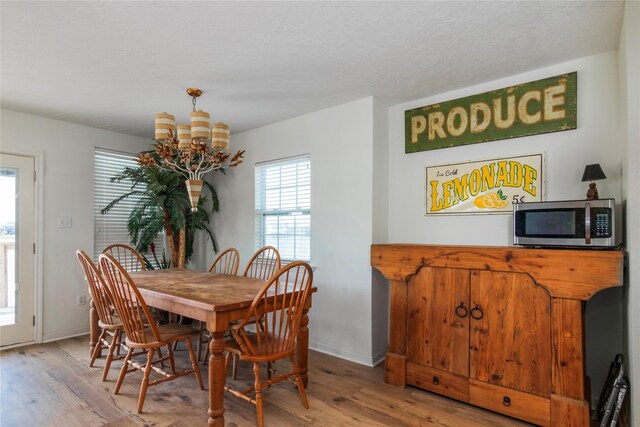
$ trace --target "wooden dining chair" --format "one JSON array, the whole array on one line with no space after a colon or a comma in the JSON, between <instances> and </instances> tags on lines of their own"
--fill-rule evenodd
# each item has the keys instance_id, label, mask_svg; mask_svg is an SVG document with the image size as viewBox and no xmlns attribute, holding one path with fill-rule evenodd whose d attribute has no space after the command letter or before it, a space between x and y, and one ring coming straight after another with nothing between
<instances>
[{"instance_id":1,"label":"wooden dining chair","mask_svg":"<svg viewBox=\"0 0 640 427\"><path fill-rule=\"evenodd\" d=\"M113 244L106 247L102 252L104 254L109 254L113 256L126 271L131 272L142 271L147 270L147 264L145 258L131 246L124 244Z\"/></svg>"},{"instance_id":2,"label":"wooden dining chair","mask_svg":"<svg viewBox=\"0 0 640 427\"><path fill-rule=\"evenodd\" d=\"M239 253L237 249L233 248L228 248L221 252L214 260L208 270L210 272L228 275L236 275L239 267ZM203 344L206 344L210 338L208 333L204 329L205 324L201 321L201 336L197 343L197 358L199 362L201 359ZM209 353L208 347L205 352L205 359L203 363L206 364Z\"/></svg>"},{"instance_id":3,"label":"wooden dining chair","mask_svg":"<svg viewBox=\"0 0 640 427\"><path fill-rule=\"evenodd\" d=\"M237 249L233 248L228 248L220 253L214 260L208 270L210 272L228 275L236 275L239 267L239 253Z\"/></svg>"},{"instance_id":4,"label":"wooden dining chair","mask_svg":"<svg viewBox=\"0 0 640 427\"><path fill-rule=\"evenodd\" d=\"M117 315L115 315L113 306L103 278L100 272L90 257L82 250L77 250L76 253L78 260L83 270L92 302L98 316L98 322L101 332L90 358L89 366L92 367L96 359L103 349L108 349L102 376L102 381L106 380L110 367L111 363L114 358L122 358L118 355L114 356L114 352L119 351L123 330L123 326Z\"/></svg>"},{"instance_id":5,"label":"wooden dining chair","mask_svg":"<svg viewBox=\"0 0 640 427\"><path fill-rule=\"evenodd\" d=\"M281 268L281 260L279 252L275 247L269 246L265 246L254 253L244 270L243 276L255 278L267 281L273 274ZM237 373L237 357L234 357L232 375L233 379L236 379ZM204 363L207 363L207 360L209 353L208 347L205 352Z\"/></svg>"},{"instance_id":6,"label":"wooden dining chair","mask_svg":"<svg viewBox=\"0 0 640 427\"><path fill-rule=\"evenodd\" d=\"M112 256L108 254L101 254L99 260L101 270L106 280L107 287L116 310L122 322L126 335L126 344L129 348L117 381L114 394L118 394L123 381L126 374L135 370L141 370L144 374L142 379L138 402L138 413L141 413L148 387L194 373L200 389L204 390L203 382L191 343L191 338L199 336L200 332L187 325L173 323L157 326L152 317L148 307L135 284L123 266ZM191 363L191 368L180 372L176 372L172 346L175 341L185 341ZM147 360L145 364L139 364L132 359L134 349L141 349L146 350ZM154 365L168 359L172 373L168 373ZM163 377L150 382L151 369ZM158 356L160 347L167 347L168 355L164 357Z\"/></svg>"},{"instance_id":7,"label":"wooden dining chair","mask_svg":"<svg viewBox=\"0 0 640 427\"><path fill-rule=\"evenodd\" d=\"M277 249L271 246L265 246L257 251L250 259L243 273L243 276L261 279L266 281L277 271L281 268L281 260L280 255Z\"/></svg>"},{"instance_id":8,"label":"wooden dining chair","mask_svg":"<svg viewBox=\"0 0 640 427\"><path fill-rule=\"evenodd\" d=\"M275 247L269 246L265 246L255 252L249 261L243 273L243 276L255 278L267 281L276 272L281 268L281 260L279 252ZM237 374L237 363L238 357L234 355L233 360L232 378L236 380ZM205 362L209 353L208 350L205 354Z\"/></svg>"},{"instance_id":9,"label":"wooden dining chair","mask_svg":"<svg viewBox=\"0 0 640 427\"><path fill-rule=\"evenodd\" d=\"M303 309L312 286L312 269L306 262L297 261L289 264L276 272L262 288L255 298L241 322L231 327L232 340L228 340L226 362L235 354L243 361L254 363L255 386L245 390L238 390L226 385L225 390L236 396L256 405L258 426L263 426L263 413L262 390L286 379L293 378L298 390L304 407L308 409L308 402L295 354L299 327ZM290 359L291 371L281 374L271 368L271 363L286 358ZM261 379L260 363L267 363L267 380ZM245 327L255 325L253 332ZM253 323L255 319L261 319L260 323Z\"/></svg>"}]
</instances>

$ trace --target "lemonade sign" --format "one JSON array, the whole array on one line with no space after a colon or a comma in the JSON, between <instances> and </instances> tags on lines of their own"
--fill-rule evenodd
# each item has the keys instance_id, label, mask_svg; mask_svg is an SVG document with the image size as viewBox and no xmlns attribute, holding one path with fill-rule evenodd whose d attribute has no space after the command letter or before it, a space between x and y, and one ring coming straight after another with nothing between
<instances>
[{"instance_id":1,"label":"lemonade sign","mask_svg":"<svg viewBox=\"0 0 640 427\"><path fill-rule=\"evenodd\" d=\"M512 213L512 204L526 202L541 201L543 180L542 174L543 154L536 154L523 156L426 167L426 215L445 214L496 213Z\"/></svg>"}]
</instances>

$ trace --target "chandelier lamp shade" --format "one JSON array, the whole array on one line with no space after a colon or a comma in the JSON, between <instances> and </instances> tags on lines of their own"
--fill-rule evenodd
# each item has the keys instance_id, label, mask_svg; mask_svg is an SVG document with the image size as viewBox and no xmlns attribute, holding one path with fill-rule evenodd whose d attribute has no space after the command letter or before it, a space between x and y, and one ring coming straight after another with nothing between
<instances>
[{"instance_id":1,"label":"chandelier lamp shade","mask_svg":"<svg viewBox=\"0 0 640 427\"><path fill-rule=\"evenodd\" d=\"M229 126L221 122L211 124L211 117L208 112L196 109L197 98L202 94L202 90L195 88L189 88L186 93L192 97L193 109L190 116L190 124L180 124L176 126L175 116L166 112L155 114L155 140L156 144L154 153L146 152L139 153L138 163L145 166L161 168L178 172L185 176L187 189L191 203L192 211L197 211L198 202L203 185L203 177L206 173L217 170L222 170L237 166L243 162L244 151L239 151L233 156L228 152L230 131Z\"/></svg>"}]
</instances>

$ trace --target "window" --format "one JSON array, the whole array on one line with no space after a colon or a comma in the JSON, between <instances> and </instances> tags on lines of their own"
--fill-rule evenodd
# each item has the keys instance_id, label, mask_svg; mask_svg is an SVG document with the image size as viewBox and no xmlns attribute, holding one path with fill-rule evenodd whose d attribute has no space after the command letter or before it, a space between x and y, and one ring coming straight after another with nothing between
<instances>
[{"instance_id":1,"label":"window","mask_svg":"<svg viewBox=\"0 0 640 427\"><path fill-rule=\"evenodd\" d=\"M302 260L310 261L310 252L311 182L310 178L311 168L309 155L270 162L256 164L256 249L268 245L277 247L283 261Z\"/></svg>"},{"instance_id":2,"label":"window","mask_svg":"<svg viewBox=\"0 0 640 427\"><path fill-rule=\"evenodd\" d=\"M94 152L94 259L98 258L103 249L112 244L118 243L131 244L127 228L127 222L131 211L139 198L135 196L130 197L114 206L106 215L101 215L100 210L113 200L122 195L131 191L131 183L125 180L121 182L110 182L111 178L121 173L125 167L137 167L135 155L96 148ZM154 242L156 246L156 255L161 256L163 248L163 236L159 236Z\"/></svg>"}]
</instances>

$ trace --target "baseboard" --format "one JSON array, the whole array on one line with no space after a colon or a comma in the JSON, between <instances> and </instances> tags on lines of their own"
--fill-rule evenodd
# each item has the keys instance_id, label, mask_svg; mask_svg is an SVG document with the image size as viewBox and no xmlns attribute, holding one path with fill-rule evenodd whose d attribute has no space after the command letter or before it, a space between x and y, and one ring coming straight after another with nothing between
<instances>
[{"instance_id":1,"label":"baseboard","mask_svg":"<svg viewBox=\"0 0 640 427\"><path fill-rule=\"evenodd\" d=\"M50 342L75 337L89 334L89 331L85 328L75 328L77 329L72 329L54 333L49 334L45 334L44 333L42 343Z\"/></svg>"},{"instance_id":2,"label":"baseboard","mask_svg":"<svg viewBox=\"0 0 640 427\"><path fill-rule=\"evenodd\" d=\"M385 349L380 352L373 357L373 366L376 366L384 362L385 358L386 353L387 355L388 349L385 348Z\"/></svg>"},{"instance_id":3,"label":"baseboard","mask_svg":"<svg viewBox=\"0 0 640 427\"><path fill-rule=\"evenodd\" d=\"M308 347L312 350L316 351L347 360L360 364L372 367L375 366L374 361L375 359L369 354L365 354L337 348L329 345L316 342L310 342Z\"/></svg>"}]
</instances>

